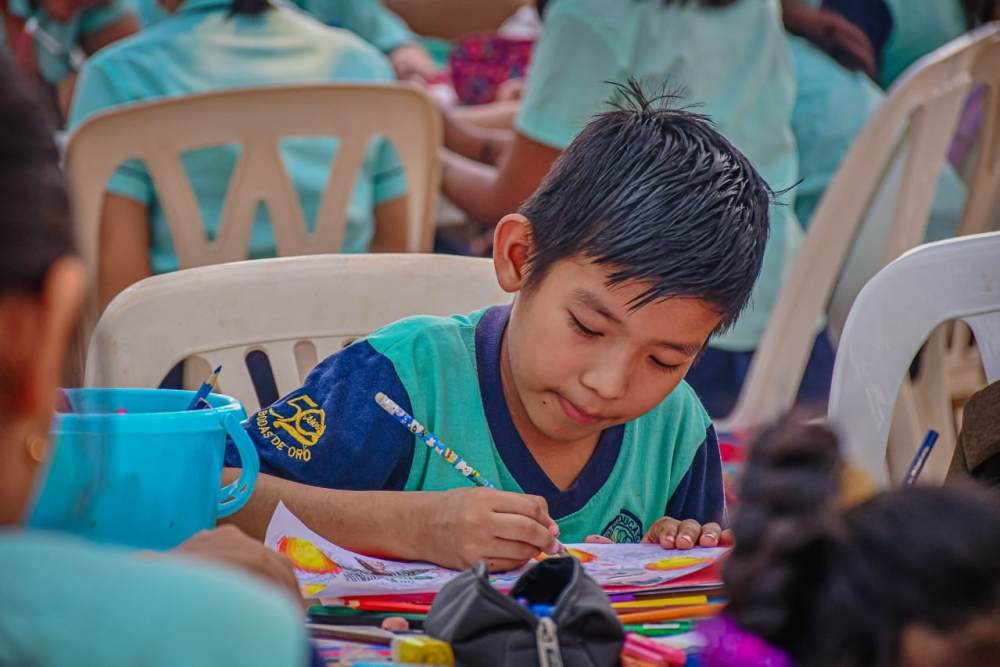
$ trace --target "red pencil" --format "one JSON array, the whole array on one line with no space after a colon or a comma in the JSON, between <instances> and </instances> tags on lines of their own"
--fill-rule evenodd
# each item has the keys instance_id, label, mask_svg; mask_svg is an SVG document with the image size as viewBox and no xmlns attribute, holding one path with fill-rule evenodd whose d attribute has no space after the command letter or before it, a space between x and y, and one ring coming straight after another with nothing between
<instances>
[{"instance_id":1,"label":"red pencil","mask_svg":"<svg viewBox=\"0 0 1000 667\"><path fill-rule=\"evenodd\" d=\"M429 612L430 605L404 602L378 601L369 601L361 599L347 601L347 606L358 610L365 611L395 613L412 613L425 614Z\"/></svg>"}]
</instances>

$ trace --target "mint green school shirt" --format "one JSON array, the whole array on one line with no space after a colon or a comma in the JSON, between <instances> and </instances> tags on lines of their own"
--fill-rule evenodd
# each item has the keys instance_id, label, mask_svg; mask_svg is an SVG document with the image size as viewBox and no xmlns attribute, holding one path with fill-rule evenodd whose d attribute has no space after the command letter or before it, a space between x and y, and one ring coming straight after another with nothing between
<instances>
[{"instance_id":1,"label":"mint green school shirt","mask_svg":"<svg viewBox=\"0 0 1000 667\"><path fill-rule=\"evenodd\" d=\"M631 74L652 90L668 81L684 86L684 103L701 105L697 110L711 116L722 133L747 156L772 188L779 190L794 186L798 177L796 146L790 123L795 92L794 74L781 20L779 0L742 0L726 8L703 8L697 2L665 4L659 0L557 0L546 9L541 37L536 46L516 128L521 134L549 146L563 150L596 113L610 109L607 102L614 90L606 81L623 83ZM787 271L801 242L802 231L793 211L794 191L781 198L786 205L771 207L771 230L761 273L749 307L729 333L712 341L712 346L731 351L748 351L757 347Z\"/></svg>"},{"instance_id":2,"label":"mint green school shirt","mask_svg":"<svg viewBox=\"0 0 1000 667\"><path fill-rule=\"evenodd\" d=\"M407 43L416 43L418 39L401 18L384 6L380 0L293 0L294 4L324 24L350 30L386 54ZM148 27L168 17L167 12L160 7L157 0L133 0L143 27Z\"/></svg>"},{"instance_id":3,"label":"mint green school shirt","mask_svg":"<svg viewBox=\"0 0 1000 667\"><path fill-rule=\"evenodd\" d=\"M0 531L0 665L35 667L303 667L310 664L302 617L293 600L271 587L234 572L188 560L149 559L61 535L6 529Z\"/></svg>"},{"instance_id":4,"label":"mint green school shirt","mask_svg":"<svg viewBox=\"0 0 1000 667\"><path fill-rule=\"evenodd\" d=\"M796 189L795 212L804 226L808 226L816 207L864 125L885 99L885 93L863 73L848 71L806 40L788 35L788 39L794 59L797 79L797 92L792 121L798 147L801 183ZM931 210L926 237L927 242L953 237L963 212L966 190L964 183L948 162L944 161Z\"/></svg>"},{"instance_id":5,"label":"mint green school shirt","mask_svg":"<svg viewBox=\"0 0 1000 667\"><path fill-rule=\"evenodd\" d=\"M61 22L54 19L41 7L27 0L8 0L8 8L11 15L27 20L32 19L38 20L38 28L52 37L55 42L51 48L44 48L42 38L36 36L33 46L40 74L45 81L52 84L59 83L76 69L72 64L74 59L82 59L84 56L79 44L84 36L98 31L128 15L130 11L129 0L106 0L76 13L68 22ZM0 13L0 48L8 51L11 47L7 43L3 17Z\"/></svg>"},{"instance_id":6,"label":"mint green school shirt","mask_svg":"<svg viewBox=\"0 0 1000 667\"><path fill-rule=\"evenodd\" d=\"M386 54L405 44L418 42L418 38L400 17L384 6L381 0L293 0L295 4L325 24L350 30Z\"/></svg>"},{"instance_id":7,"label":"mint green school shirt","mask_svg":"<svg viewBox=\"0 0 1000 667\"><path fill-rule=\"evenodd\" d=\"M883 60L880 81L883 88L887 88L915 61L968 31L960 0L885 0L893 21L893 27L888 40L883 49Z\"/></svg>"},{"instance_id":8,"label":"mint green school shirt","mask_svg":"<svg viewBox=\"0 0 1000 667\"><path fill-rule=\"evenodd\" d=\"M230 2L215 0L187 0L176 15L132 37L105 48L88 61L82 71L70 115L71 130L96 113L125 104L228 88L299 83L350 82L390 82L395 79L387 59L374 48L347 31L326 27L291 6L280 6L257 16L229 15ZM397 155L389 143L376 138L366 154L349 203L344 252L366 252L374 233L373 206L405 194L405 178ZM282 140L280 154L298 194L308 228L311 232L338 142L334 138L313 137ZM217 235L220 213L240 148L230 145L188 152L182 158L201 209L202 220L210 239ZM145 166L129 160L110 179L107 191L139 201L148 207L151 227L151 254L154 274L178 269L166 220ZM247 251L250 259L275 256L275 242L264 206L259 207Z\"/></svg>"},{"instance_id":9,"label":"mint green school shirt","mask_svg":"<svg viewBox=\"0 0 1000 667\"><path fill-rule=\"evenodd\" d=\"M705 522L726 520L719 445L712 424L692 389L684 382L647 414L625 424L604 429L590 459L567 490L557 487L545 474L518 433L509 412L500 377L500 351L512 307L498 306L464 316L407 318L383 328L327 358L310 373L302 387L252 416L244 426L258 449L262 472L312 486L353 490L442 491L474 484L381 409L373 397L382 391L454 450L444 453L453 462L458 455L500 490L532 494L546 498L550 516L558 523L563 541L578 542L593 533L621 542L639 542L653 522L664 516ZM231 442L227 446L226 465L240 466L239 456Z\"/></svg>"}]
</instances>

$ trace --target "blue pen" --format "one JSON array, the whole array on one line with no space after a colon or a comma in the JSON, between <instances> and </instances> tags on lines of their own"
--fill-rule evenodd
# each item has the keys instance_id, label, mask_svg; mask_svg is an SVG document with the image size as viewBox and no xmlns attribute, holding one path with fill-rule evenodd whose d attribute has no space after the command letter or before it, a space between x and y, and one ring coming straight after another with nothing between
<instances>
[{"instance_id":1,"label":"blue pen","mask_svg":"<svg viewBox=\"0 0 1000 667\"><path fill-rule=\"evenodd\" d=\"M200 387L195 394L186 410L198 410L212 407L207 400L207 396L214 390L221 368L221 364L204 383Z\"/></svg>"},{"instance_id":2,"label":"blue pen","mask_svg":"<svg viewBox=\"0 0 1000 667\"><path fill-rule=\"evenodd\" d=\"M935 430L929 430L922 444L918 450L907 472L903 486L910 486L915 484L939 436Z\"/></svg>"}]
</instances>

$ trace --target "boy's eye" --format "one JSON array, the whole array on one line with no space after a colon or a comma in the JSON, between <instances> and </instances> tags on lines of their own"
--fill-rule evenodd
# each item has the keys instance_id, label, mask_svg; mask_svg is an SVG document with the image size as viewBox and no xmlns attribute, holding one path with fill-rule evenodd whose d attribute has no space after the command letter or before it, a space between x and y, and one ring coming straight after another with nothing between
<instances>
[{"instance_id":1,"label":"boy's eye","mask_svg":"<svg viewBox=\"0 0 1000 667\"><path fill-rule=\"evenodd\" d=\"M599 337L604 335L600 333L587 328L571 313L569 315L572 326L582 334L589 337Z\"/></svg>"},{"instance_id":2,"label":"boy's eye","mask_svg":"<svg viewBox=\"0 0 1000 667\"><path fill-rule=\"evenodd\" d=\"M678 370L682 365L674 365L666 364L662 362L655 357L651 356L650 358L653 363L655 367L665 372L672 372Z\"/></svg>"}]
</instances>

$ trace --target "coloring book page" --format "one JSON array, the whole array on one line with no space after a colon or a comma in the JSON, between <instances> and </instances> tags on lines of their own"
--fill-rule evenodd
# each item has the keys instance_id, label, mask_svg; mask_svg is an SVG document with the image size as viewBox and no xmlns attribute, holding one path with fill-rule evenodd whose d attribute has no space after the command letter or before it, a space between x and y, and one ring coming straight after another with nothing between
<instances>
[{"instance_id":1,"label":"coloring book page","mask_svg":"<svg viewBox=\"0 0 1000 667\"><path fill-rule=\"evenodd\" d=\"M308 598L327 598L372 595L435 593L460 572L425 563L397 561L358 554L335 545L312 531L279 502L266 533L265 544L288 557L294 568L304 596ZM579 559L587 573L605 588L612 590L619 587L658 587L708 566L725 553L727 548L695 548L685 551L664 549L658 545L626 544L575 544L566 546L571 555ZM533 565L533 561L517 570L491 576L492 583L501 590L509 590L520 575Z\"/></svg>"}]
</instances>

